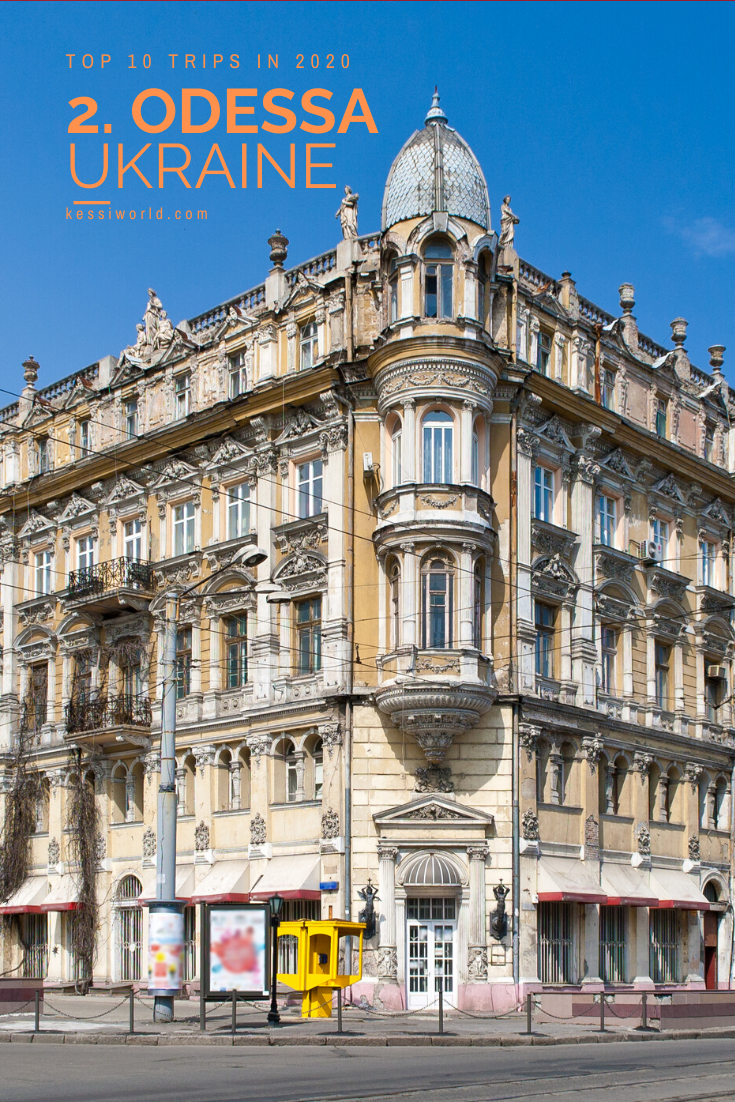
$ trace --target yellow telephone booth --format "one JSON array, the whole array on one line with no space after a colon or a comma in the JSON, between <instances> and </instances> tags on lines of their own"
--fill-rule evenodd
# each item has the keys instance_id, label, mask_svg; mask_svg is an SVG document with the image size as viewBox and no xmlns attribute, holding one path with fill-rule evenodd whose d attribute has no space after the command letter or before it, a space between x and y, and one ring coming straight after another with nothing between
<instances>
[{"instance_id":1,"label":"yellow telephone booth","mask_svg":"<svg viewBox=\"0 0 735 1102\"><path fill-rule=\"evenodd\" d=\"M302 1017L332 1017L332 993L334 989L347 987L361 979L363 946L364 924L337 920L304 920L281 922L278 929L278 961L286 970L278 973L277 980L296 990L303 992ZM340 956L344 970L340 972Z\"/></svg>"}]
</instances>

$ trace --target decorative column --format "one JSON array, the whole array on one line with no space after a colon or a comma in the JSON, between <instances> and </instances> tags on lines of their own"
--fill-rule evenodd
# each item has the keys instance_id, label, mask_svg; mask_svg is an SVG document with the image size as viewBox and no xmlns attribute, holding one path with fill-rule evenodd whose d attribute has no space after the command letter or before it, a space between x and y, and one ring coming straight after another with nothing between
<instances>
[{"instance_id":1,"label":"decorative column","mask_svg":"<svg viewBox=\"0 0 735 1102\"><path fill-rule=\"evenodd\" d=\"M305 765L306 751L302 750L298 750L294 752L296 772L296 802L302 802L306 799L305 784Z\"/></svg>"},{"instance_id":2,"label":"decorative column","mask_svg":"<svg viewBox=\"0 0 735 1102\"><path fill-rule=\"evenodd\" d=\"M669 779L667 774L662 772L659 778L657 790L657 819L661 822L668 822L667 803Z\"/></svg>"},{"instance_id":3,"label":"decorative column","mask_svg":"<svg viewBox=\"0 0 735 1102\"><path fill-rule=\"evenodd\" d=\"M576 593L571 643L572 675L578 689L576 703L588 706L595 706L595 682L596 650L594 642L592 577L593 573L592 549L594 526L594 481L600 470L599 466L587 454L577 454L575 461L575 475L572 487L572 521L574 530L580 536L575 563L575 570L582 583ZM585 448L589 448L599 433L593 430L586 432Z\"/></svg>"},{"instance_id":4,"label":"decorative column","mask_svg":"<svg viewBox=\"0 0 735 1102\"><path fill-rule=\"evenodd\" d=\"M408 542L400 545L403 556L403 608L402 641L405 646L418 646L420 637L417 631L418 564L414 543Z\"/></svg>"},{"instance_id":5,"label":"decorative column","mask_svg":"<svg viewBox=\"0 0 735 1102\"><path fill-rule=\"evenodd\" d=\"M615 814L615 782L616 768L613 761L608 761L605 771L605 786L604 790L605 800L605 814L611 815Z\"/></svg>"},{"instance_id":6,"label":"decorative column","mask_svg":"<svg viewBox=\"0 0 735 1102\"><path fill-rule=\"evenodd\" d=\"M470 543L463 543L460 555L460 573L458 589L459 595L459 640L461 648L472 648L474 644L474 581L473 558L477 549L475 545Z\"/></svg>"},{"instance_id":7,"label":"decorative column","mask_svg":"<svg viewBox=\"0 0 735 1102\"><path fill-rule=\"evenodd\" d=\"M485 845L472 845L467 847L469 862L469 918L468 941L468 979L470 983L486 983L488 978L488 960L486 926L486 899L485 866L488 850Z\"/></svg>"},{"instance_id":8,"label":"decorative column","mask_svg":"<svg viewBox=\"0 0 735 1102\"><path fill-rule=\"evenodd\" d=\"M230 798L229 800L230 810L240 810L241 806L241 775L242 761L238 758L236 758L229 763L229 788Z\"/></svg>"},{"instance_id":9,"label":"decorative column","mask_svg":"<svg viewBox=\"0 0 735 1102\"><path fill-rule=\"evenodd\" d=\"M287 347L287 372L291 373L297 370L298 352L298 345L297 341L298 333L298 328L297 324L293 322L289 322L286 327Z\"/></svg>"},{"instance_id":10,"label":"decorative column","mask_svg":"<svg viewBox=\"0 0 735 1102\"><path fill-rule=\"evenodd\" d=\"M413 269L410 263L405 263L400 266L400 319L413 317L415 312L413 298Z\"/></svg>"},{"instance_id":11,"label":"decorative column","mask_svg":"<svg viewBox=\"0 0 735 1102\"><path fill-rule=\"evenodd\" d=\"M186 791L187 771L186 767L181 766L177 766L175 773L175 777L177 801L177 815L180 817L186 815Z\"/></svg>"},{"instance_id":12,"label":"decorative column","mask_svg":"<svg viewBox=\"0 0 735 1102\"><path fill-rule=\"evenodd\" d=\"M417 478L417 451L415 401L413 398L406 398L403 404L403 433L404 445L402 452L401 460L406 483L415 482Z\"/></svg>"},{"instance_id":13,"label":"decorative column","mask_svg":"<svg viewBox=\"0 0 735 1102\"><path fill-rule=\"evenodd\" d=\"M649 625L649 629L647 633L646 642L647 664L646 673L647 703L652 704L656 703L655 659L655 650L656 642L655 637L651 629L653 625Z\"/></svg>"},{"instance_id":14,"label":"decorative column","mask_svg":"<svg viewBox=\"0 0 735 1102\"><path fill-rule=\"evenodd\" d=\"M129 772L126 777L125 782L125 790L126 808L125 821L129 823L135 821L135 788L136 784L134 775Z\"/></svg>"},{"instance_id":15,"label":"decorative column","mask_svg":"<svg viewBox=\"0 0 735 1102\"><path fill-rule=\"evenodd\" d=\"M557 742L553 742L548 760L549 768L550 790L550 803L557 805L562 804L563 794L563 759Z\"/></svg>"},{"instance_id":16,"label":"decorative column","mask_svg":"<svg viewBox=\"0 0 735 1102\"><path fill-rule=\"evenodd\" d=\"M459 480L462 484L471 482L472 473L472 451L473 419L475 407L473 401L467 400L463 402L460 420L460 465Z\"/></svg>"},{"instance_id":17,"label":"decorative column","mask_svg":"<svg viewBox=\"0 0 735 1102\"><path fill-rule=\"evenodd\" d=\"M378 892L381 903L379 921L378 978L392 983L397 981L396 915L395 910L395 865L398 848L380 844L378 848L379 868L379 888Z\"/></svg>"}]
</instances>

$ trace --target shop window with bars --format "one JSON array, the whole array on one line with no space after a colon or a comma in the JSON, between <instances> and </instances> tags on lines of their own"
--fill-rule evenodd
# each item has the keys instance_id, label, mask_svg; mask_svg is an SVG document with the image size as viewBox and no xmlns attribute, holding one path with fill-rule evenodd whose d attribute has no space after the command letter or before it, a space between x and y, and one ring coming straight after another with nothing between
<instances>
[{"instance_id":1,"label":"shop window with bars","mask_svg":"<svg viewBox=\"0 0 735 1102\"><path fill-rule=\"evenodd\" d=\"M24 978L42 979L46 977L48 968L48 954L47 950L48 934L47 914L28 914L22 916L21 927L21 939L23 951L23 961L22 974Z\"/></svg>"},{"instance_id":2,"label":"shop window with bars","mask_svg":"<svg viewBox=\"0 0 735 1102\"><path fill-rule=\"evenodd\" d=\"M558 902L543 902L538 904L538 969L541 983L572 983L574 979L573 974L573 904Z\"/></svg>"},{"instance_id":3,"label":"shop window with bars","mask_svg":"<svg viewBox=\"0 0 735 1102\"><path fill-rule=\"evenodd\" d=\"M626 978L625 933L626 935L625 908L621 906L602 906L600 910L599 929L599 961L600 975L605 983L624 983Z\"/></svg>"},{"instance_id":4,"label":"shop window with bars","mask_svg":"<svg viewBox=\"0 0 735 1102\"><path fill-rule=\"evenodd\" d=\"M650 913L650 974L654 983L678 983L678 914L677 910L661 909L652 909Z\"/></svg>"}]
</instances>

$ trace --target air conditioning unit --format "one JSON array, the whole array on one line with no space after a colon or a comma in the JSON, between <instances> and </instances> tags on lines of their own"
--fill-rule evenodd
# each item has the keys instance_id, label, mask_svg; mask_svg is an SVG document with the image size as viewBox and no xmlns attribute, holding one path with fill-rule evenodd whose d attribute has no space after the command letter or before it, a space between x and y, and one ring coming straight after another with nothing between
<instances>
[{"instance_id":1,"label":"air conditioning unit","mask_svg":"<svg viewBox=\"0 0 735 1102\"><path fill-rule=\"evenodd\" d=\"M649 540L641 542L640 549L640 556L642 560L652 562L661 562L663 558L663 546L661 542Z\"/></svg>"},{"instance_id":2,"label":"air conditioning unit","mask_svg":"<svg viewBox=\"0 0 735 1102\"><path fill-rule=\"evenodd\" d=\"M707 666L707 678L711 679L726 680L727 678L727 671L725 666L712 664Z\"/></svg>"}]
</instances>

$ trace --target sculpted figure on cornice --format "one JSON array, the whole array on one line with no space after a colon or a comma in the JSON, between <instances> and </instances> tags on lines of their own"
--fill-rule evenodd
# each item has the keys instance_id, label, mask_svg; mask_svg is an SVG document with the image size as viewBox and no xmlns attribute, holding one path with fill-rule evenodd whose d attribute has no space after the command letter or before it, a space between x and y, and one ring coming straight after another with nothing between
<instances>
[{"instance_id":1,"label":"sculpted figure on cornice","mask_svg":"<svg viewBox=\"0 0 735 1102\"><path fill-rule=\"evenodd\" d=\"M172 343L174 336L174 328L154 290L149 288L147 292L149 296L142 323L136 325L136 343L127 347L120 354L119 363L126 361L134 365L151 364L160 360L163 354Z\"/></svg>"}]
</instances>

